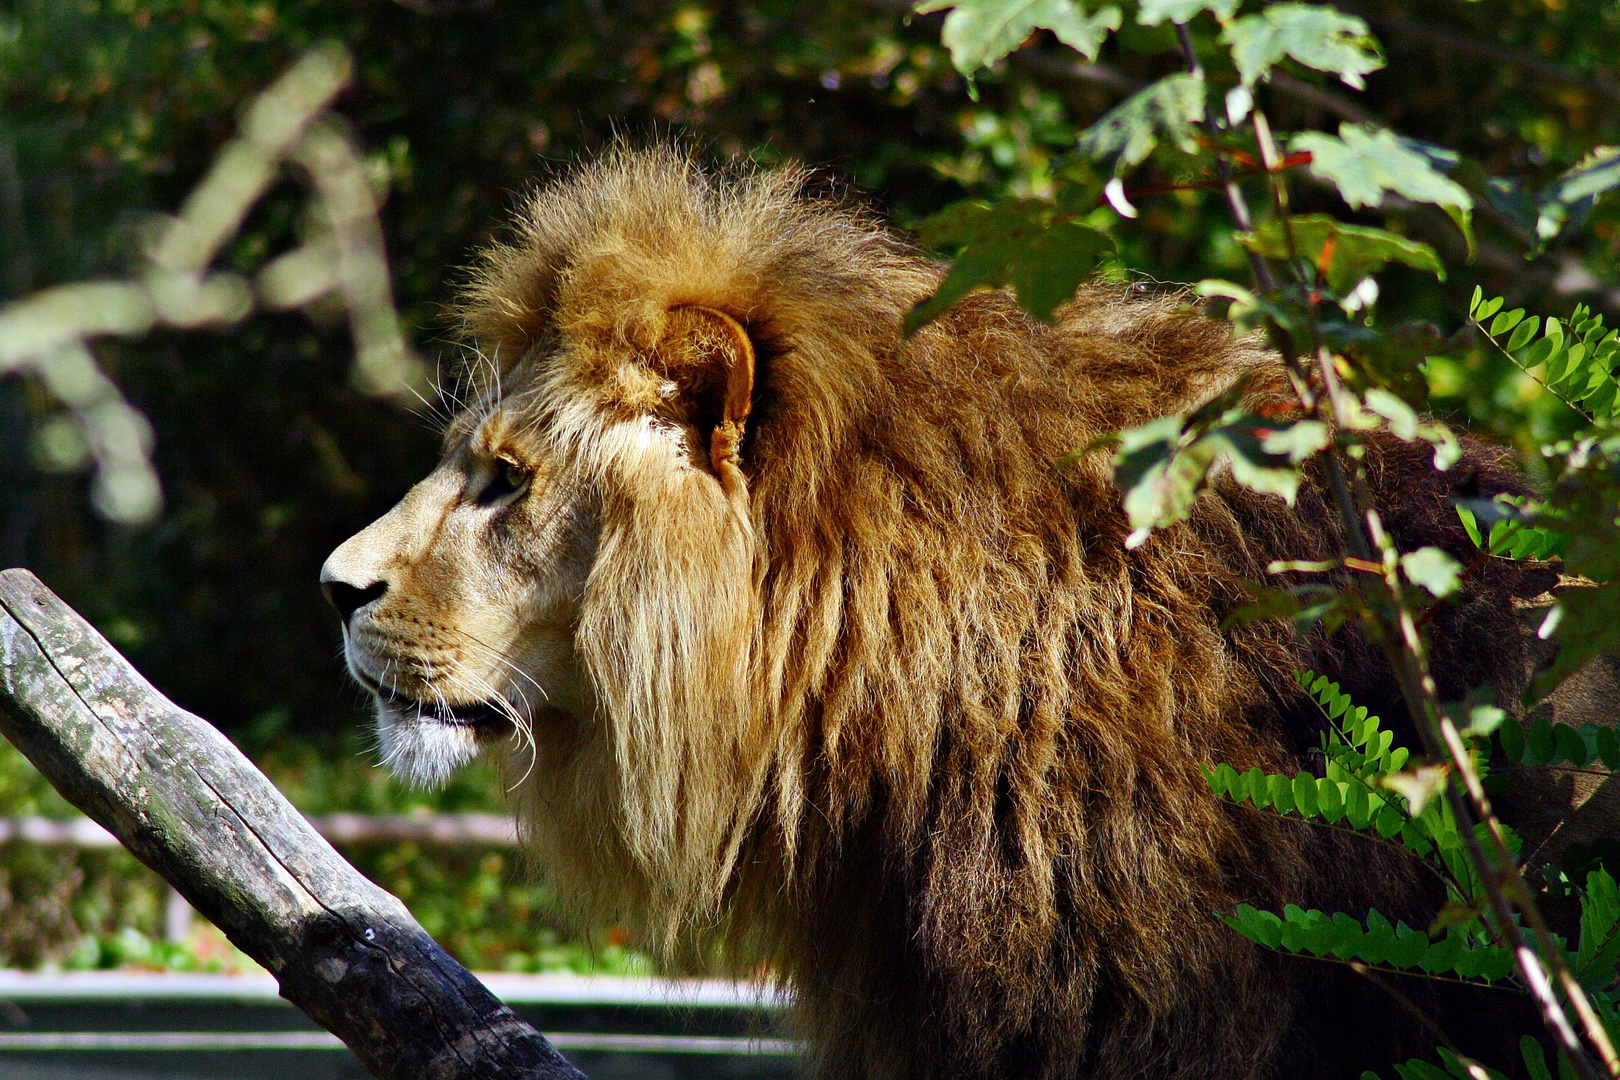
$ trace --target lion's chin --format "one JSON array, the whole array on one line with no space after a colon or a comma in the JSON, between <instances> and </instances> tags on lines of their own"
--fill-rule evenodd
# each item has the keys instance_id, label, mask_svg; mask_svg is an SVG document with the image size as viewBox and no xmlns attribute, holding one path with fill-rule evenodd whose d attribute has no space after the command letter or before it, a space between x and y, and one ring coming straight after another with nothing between
<instances>
[{"instance_id":1,"label":"lion's chin","mask_svg":"<svg viewBox=\"0 0 1620 1080\"><path fill-rule=\"evenodd\" d=\"M477 728L471 725L447 721L429 716L401 715L386 703L378 702L377 728L382 762L395 776L414 786L431 788L443 785L455 771L472 762L480 753L483 741Z\"/></svg>"}]
</instances>

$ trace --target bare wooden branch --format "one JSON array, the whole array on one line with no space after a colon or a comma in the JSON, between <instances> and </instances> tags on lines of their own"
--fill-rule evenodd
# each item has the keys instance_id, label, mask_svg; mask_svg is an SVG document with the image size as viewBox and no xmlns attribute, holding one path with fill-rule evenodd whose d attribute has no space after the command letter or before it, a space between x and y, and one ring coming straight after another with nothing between
<instances>
[{"instance_id":1,"label":"bare wooden branch","mask_svg":"<svg viewBox=\"0 0 1620 1080\"><path fill-rule=\"evenodd\" d=\"M217 729L164 699L88 624L24 569L0 572L0 729L75 806L113 833L243 950L277 977L282 995L344 1041L376 1076L388 1080L510 1079L583 1080L583 1075L431 939L398 900L356 872Z\"/></svg>"}]
</instances>

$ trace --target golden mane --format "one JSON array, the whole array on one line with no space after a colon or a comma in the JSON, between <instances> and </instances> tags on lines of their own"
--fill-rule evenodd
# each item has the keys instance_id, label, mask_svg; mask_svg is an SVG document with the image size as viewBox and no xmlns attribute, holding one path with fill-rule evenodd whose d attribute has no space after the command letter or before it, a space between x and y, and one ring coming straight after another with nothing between
<instances>
[{"instance_id":1,"label":"golden mane","mask_svg":"<svg viewBox=\"0 0 1620 1080\"><path fill-rule=\"evenodd\" d=\"M1220 478L1189 520L1127 551L1127 525L1103 455L1060 470L1057 460L1102 434L1194 407L1268 364L1264 352L1189 310L1182 296L1090 284L1045 327L1001 293L977 293L908 339L900 319L940 281L940 269L856 205L809 195L803 170L705 172L678 150L619 150L540 189L521 209L511 237L486 250L459 311L501 382L601 498L600 540L577 631L578 652L601 703L602 740L593 759L519 785L520 814L542 860L585 908L622 917L635 911L666 940L723 925L739 966L764 962L792 984L828 1075L1265 1076L1284 1066L1340 1072L1332 1022L1298 1014L1301 982L1339 985L1251 948L1209 915L1240 902L1364 905L1417 920L1428 900L1400 860L1218 803L1200 766L1303 768L1320 721L1301 704L1290 674L1301 665L1337 671L1359 698L1398 721L1401 707L1375 651L1357 640L1296 639L1277 622L1221 628L1272 558L1323 558L1338 549L1333 515L1320 483L1308 475L1295 510ZM649 470L633 446L634 420L661 423L672 312L692 305L725 313L746 328L757 357L753 400L741 447L743 485L727 493L705 470ZM1490 568L1437 623L1443 689L1492 682L1509 695L1525 675L1512 631L1513 568ZM1463 555L1468 541L1445 513L1448 484L1418 449L1389 439L1373 446L1374 492L1404 548L1432 542ZM1499 455L1470 444L1468 466L1487 491L1516 486ZM1276 396L1262 376L1248 393L1256 405ZM1467 644L1497 633L1491 656Z\"/></svg>"}]
</instances>

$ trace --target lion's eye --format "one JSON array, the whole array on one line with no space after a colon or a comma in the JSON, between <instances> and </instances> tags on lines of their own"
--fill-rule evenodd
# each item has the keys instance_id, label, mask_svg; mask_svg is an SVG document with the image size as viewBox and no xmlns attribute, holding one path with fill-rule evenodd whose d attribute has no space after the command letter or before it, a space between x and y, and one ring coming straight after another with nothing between
<instances>
[{"instance_id":1,"label":"lion's eye","mask_svg":"<svg viewBox=\"0 0 1620 1080\"><path fill-rule=\"evenodd\" d=\"M507 461L500 461L491 479L479 496L479 502L487 505L501 500L520 491L527 485L530 475L529 471L514 463Z\"/></svg>"}]
</instances>

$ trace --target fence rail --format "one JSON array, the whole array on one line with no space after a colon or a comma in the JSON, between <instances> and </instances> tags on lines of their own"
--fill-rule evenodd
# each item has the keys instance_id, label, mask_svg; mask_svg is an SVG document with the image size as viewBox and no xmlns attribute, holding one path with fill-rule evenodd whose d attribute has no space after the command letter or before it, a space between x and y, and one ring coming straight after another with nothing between
<instances>
[{"instance_id":1,"label":"fence rail","mask_svg":"<svg viewBox=\"0 0 1620 1080\"><path fill-rule=\"evenodd\" d=\"M307 818L319 835L336 845L358 846L410 842L448 846L516 847L519 839L514 819L502 815L478 813L370 815L351 813L338 813ZM119 840L91 819L83 816L64 820L35 816L0 817L0 845L20 842L40 845L91 849L121 847Z\"/></svg>"}]
</instances>

